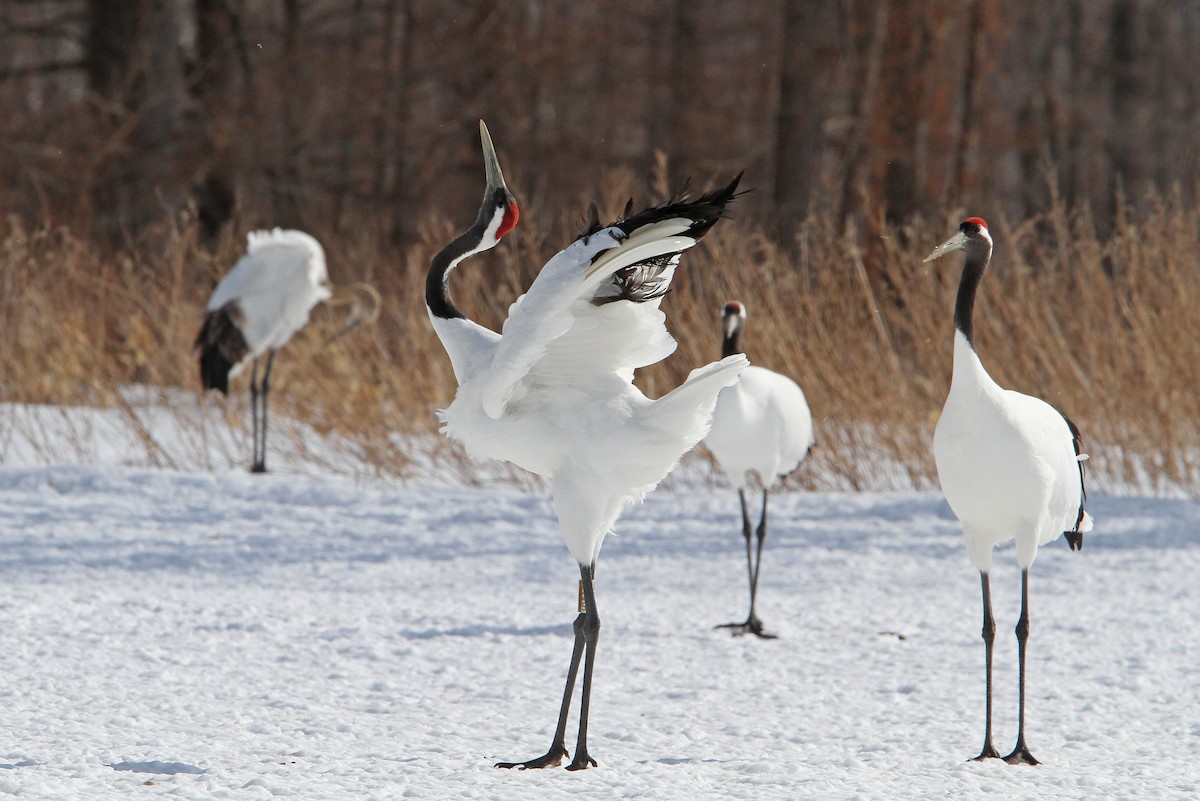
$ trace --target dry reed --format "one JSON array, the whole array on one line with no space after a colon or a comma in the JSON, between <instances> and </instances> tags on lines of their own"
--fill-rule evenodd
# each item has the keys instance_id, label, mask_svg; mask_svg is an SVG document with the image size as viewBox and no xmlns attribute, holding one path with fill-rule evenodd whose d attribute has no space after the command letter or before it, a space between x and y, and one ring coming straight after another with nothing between
<instances>
[{"instance_id":1,"label":"dry reed","mask_svg":"<svg viewBox=\"0 0 1200 801\"><path fill-rule=\"evenodd\" d=\"M811 488L877 489L937 486L929 444L951 371L951 313L958 274L956 258L923 265L921 258L956 227L958 214L894 227L877 224L873 235L814 213L783 246L737 215L689 253L664 308L680 346L673 356L638 377L647 394L661 395L694 367L719 356L718 312L725 298L741 298L750 310L745 346L753 361L796 377L805 389L817 423L819 447L795 481ZM988 370L1003 385L1042 396L1069 414L1085 432L1093 487L1196 494L1200 486L1200 211L1173 197L1159 197L1138 214L1123 208L1112 235L1099 237L1087 216L1074 214L1057 199L1045 214L1026 220L990 219L997 250L978 303L977 343ZM65 229L41 227L10 217L0 235L0 401L116 407L145 446L149 463L171 466L142 415L121 390L131 385L183 388L200 396L191 346L204 304L217 278L239 257L244 238L230 234L214 245L200 246L193 216L184 213L122 248L106 251ZM468 481L479 475L458 450L436 438L435 410L450 401L455 383L447 360L426 319L422 295L425 270L432 253L472 216L466 199L461 215L426 221L419 241L403 248L387 244L366 229L356 237L316 235L323 241L334 281L369 280L385 294L384 314L374 329L322 345L337 321L325 310L284 349L273 378L273 412L291 437L330 433L381 476L411 476L431 458ZM538 208L534 202L516 232L494 252L473 258L455 272L451 290L464 312L495 328L545 259L579 230L585 202L574 215ZM175 410L205 464L214 440L192 401ZM617 172L600 187L615 215L637 181ZM237 382L227 409L230 424L245 426L244 382ZM413 448L441 442L415 462Z\"/></svg>"}]
</instances>

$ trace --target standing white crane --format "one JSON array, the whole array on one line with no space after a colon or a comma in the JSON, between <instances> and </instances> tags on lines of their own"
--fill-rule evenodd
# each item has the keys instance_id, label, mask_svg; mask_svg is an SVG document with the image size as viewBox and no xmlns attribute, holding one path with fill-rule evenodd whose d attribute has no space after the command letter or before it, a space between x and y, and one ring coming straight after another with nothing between
<instances>
[{"instance_id":1,"label":"standing white crane","mask_svg":"<svg viewBox=\"0 0 1200 801\"><path fill-rule=\"evenodd\" d=\"M193 346L199 353L200 376L204 390L215 389L228 395L228 382L251 364L251 388L254 450L251 472L265 472L269 380L275 354L307 321L312 308L321 301L353 306L345 323L330 340L336 339L362 322L373 322L379 314L379 296L375 289L363 283L334 288L329 284L323 248L313 237L300 231L276 229L249 233L247 252L218 284L208 302L204 321ZM258 378L260 359L267 355L261 383Z\"/></svg>"},{"instance_id":2,"label":"standing white crane","mask_svg":"<svg viewBox=\"0 0 1200 801\"><path fill-rule=\"evenodd\" d=\"M739 496L742 514L742 530L745 541L750 592L750 612L745 622L725 624L717 628L731 628L735 636L750 633L762 638L775 638L766 632L756 613L756 597L760 573L763 545L767 532L767 504L769 492L779 478L793 472L804 459L815 441L811 413L803 392L797 383L788 377L758 366L751 366L744 371L738 383L721 390L713 415L711 430L704 441ZM722 312L722 357L742 353L741 338L747 315L745 306L739 301L729 300ZM752 486L762 487L762 508L757 530L752 530L745 491ZM752 547L752 539L757 536L756 552Z\"/></svg>"},{"instance_id":3,"label":"standing white crane","mask_svg":"<svg viewBox=\"0 0 1200 801\"><path fill-rule=\"evenodd\" d=\"M479 124L488 184L476 223L433 257L427 277L426 300L431 322L450 358L459 387L453 401L442 414L445 434L462 443L473 458L505 460L553 481L553 499L562 535L580 570L580 611L574 622L574 643L554 739L545 755L527 761L497 763L497 767L541 768L558 765L568 754L565 745L567 718L581 657L584 661L578 735L570 771L595 766L586 742L592 681L600 624L594 590L595 564L603 541L625 505L641 500L706 433L718 392L735 381L748 362L739 354L693 371L682 385L658 400L649 400L632 385L633 369L659 362L676 348L659 307L683 251L693 246L717 221L734 195L740 175L724 188L691 200L679 199L639 213L601 229L593 206L589 230L545 264L528 291L512 305L500 335L464 317L447 292L450 272L465 258L495 246L518 221L518 205L506 187L487 128Z\"/></svg>"},{"instance_id":4,"label":"standing white crane","mask_svg":"<svg viewBox=\"0 0 1200 801\"><path fill-rule=\"evenodd\" d=\"M992 253L993 243L984 220L975 216L962 221L958 232L931 252L926 263L958 249L966 253L954 311L955 337L951 388L934 434L934 454L942 489L951 508L962 523L968 557L981 575L986 675L986 716L984 745L977 760L1000 756L992 744L992 649L996 629L991 608L989 576L994 545L1014 539L1021 576L1021 610L1016 629L1019 651L1019 710L1017 743L1005 760L1011 764L1038 764L1026 746L1024 734L1026 645L1029 629L1028 602L1028 574L1039 547L1064 534L1072 550L1082 549L1084 533L1092 528L1092 518L1084 509L1083 460L1079 430L1063 414L1043 400L999 387L985 370L974 348L972 316L976 293Z\"/></svg>"}]
</instances>

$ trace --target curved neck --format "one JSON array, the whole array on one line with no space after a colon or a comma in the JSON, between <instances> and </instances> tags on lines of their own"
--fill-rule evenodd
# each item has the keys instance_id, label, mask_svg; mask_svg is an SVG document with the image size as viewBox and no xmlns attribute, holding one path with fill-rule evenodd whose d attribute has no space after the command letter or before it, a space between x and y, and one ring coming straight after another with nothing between
<instances>
[{"instance_id":1,"label":"curved neck","mask_svg":"<svg viewBox=\"0 0 1200 801\"><path fill-rule=\"evenodd\" d=\"M470 228L438 252L431 261L426 282L426 304L433 316L444 319L465 319L465 315L454 304L449 293L448 284L451 271L466 257L494 247L502 236L516 224L517 210L515 202L503 187L495 188L489 186L476 221Z\"/></svg>"},{"instance_id":2,"label":"curved neck","mask_svg":"<svg viewBox=\"0 0 1200 801\"><path fill-rule=\"evenodd\" d=\"M448 285L450 273L459 262L479 249L480 236L471 230L458 237L435 255L431 262L427 276L425 294L426 303L430 311L434 316L445 319L465 318L464 314L456 307L450 296Z\"/></svg>"},{"instance_id":3,"label":"curved neck","mask_svg":"<svg viewBox=\"0 0 1200 801\"><path fill-rule=\"evenodd\" d=\"M740 342L741 332L741 328L737 327L731 334L724 336L722 346L722 358L723 358L743 352Z\"/></svg>"},{"instance_id":4,"label":"curved neck","mask_svg":"<svg viewBox=\"0 0 1200 801\"><path fill-rule=\"evenodd\" d=\"M973 332L973 310L976 294L983 275L989 261L990 253L981 255L969 254L966 258L958 290L954 314L954 322L956 329L963 334L968 344L974 349Z\"/></svg>"}]
</instances>

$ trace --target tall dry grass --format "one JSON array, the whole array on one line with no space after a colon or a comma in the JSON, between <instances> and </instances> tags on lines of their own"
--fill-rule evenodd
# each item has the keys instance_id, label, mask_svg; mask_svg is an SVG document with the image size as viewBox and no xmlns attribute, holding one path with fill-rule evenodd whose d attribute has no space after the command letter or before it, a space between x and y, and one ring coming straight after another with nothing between
<instances>
[{"instance_id":1,"label":"tall dry grass","mask_svg":"<svg viewBox=\"0 0 1200 801\"><path fill-rule=\"evenodd\" d=\"M678 384L689 369L719 356L718 312L726 298L741 298L750 310L745 346L753 361L796 377L806 391L816 419L819 446L796 481L812 488L936 487L929 444L951 373L952 307L960 266L956 257L924 265L922 257L956 228L960 212L867 233L813 213L784 246L737 213L688 254L664 307L680 347L667 361L643 372L638 384L655 396ZM1200 482L1200 210L1164 196L1142 213L1122 211L1112 236L1099 237L1091 221L1056 200L1044 214L1026 220L989 219L997 248L977 306L977 344L986 367L1001 384L1044 397L1070 415L1084 431L1093 488L1197 492ZM242 253L242 233L202 247L193 218L185 213L120 249L104 250L67 231L9 218L0 237L0 401L118 407L144 442L152 463L170 465L151 428L120 390L133 384L190 389L193 402L178 405L178 426L195 428L194 448L210 448L206 419L193 413L199 389L191 346L205 302L217 279ZM426 319L422 294L425 269L433 253L473 217L473 196L454 219L427 219L418 242L393 247L365 226L356 236L322 236L334 281L371 280L386 298L378 326L323 346L336 322L332 311L320 310L277 360L272 396L274 419L304 422L272 437L330 433L383 476L412 476L433 458L469 480L478 474L454 447L434 437L436 409L450 402L455 384L450 366ZM496 251L476 257L455 272L451 290L465 313L495 328L546 259L580 229L583 212L544 208L527 199L521 225ZM629 194L647 196L632 175L617 173L597 188L613 216ZM229 424L248 428L245 381L237 381L226 409Z\"/></svg>"}]
</instances>

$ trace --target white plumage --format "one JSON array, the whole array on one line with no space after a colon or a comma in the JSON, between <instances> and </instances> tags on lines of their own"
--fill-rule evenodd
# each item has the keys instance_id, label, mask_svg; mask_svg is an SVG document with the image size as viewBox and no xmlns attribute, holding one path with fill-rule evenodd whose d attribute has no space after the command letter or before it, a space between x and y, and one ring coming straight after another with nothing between
<instances>
[{"instance_id":1,"label":"white plumage","mask_svg":"<svg viewBox=\"0 0 1200 801\"><path fill-rule=\"evenodd\" d=\"M767 497L779 478L795 471L815 442L811 412L803 392L797 383L786 376L758 366L750 366L743 372L738 383L721 390L713 415L711 429L704 442L713 454L729 482L738 492L741 505L750 592L750 612L745 623L725 624L736 635L751 633L761 637L769 637L756 613L756 601L763 545L767 531ZM746 307L738 301L729 301L722 312L723 356L741 352L740 340L746 319ZM762 510L757 531L757 556L751 551L752 533L745 491L756 486L763 491Z\"/></svg>"},{"instance_id":2,"label":"white plumage","mask_svg":"<svg viewBox=\"0 0 1200 801\"><path fill-rule=\"evenodd\" d=\"M736 489L745 489L753 485L769 488L798 467L815 441L811 413L802 390L791 378L753 364L745 370L737 384L722 391L713 415L712 428L705 442L712 451L728 481Z\"/></svg>"},{"instance_id":3,"label":"white plumage","mask_svg":"<svg viewBox=\"0 0 1200 801\"><path fill-rule=\"evenodd\" d=\"M1065 531L1088 531L1092 521L1086 510L1079 521L1083 499L1079 465L1069 424L1060 412L1041 399L1000 387L988 374L962 331L955 331L953 382L934 434L934 455L942 488L951 508L963 523L965 545L972 564L980 571L990 572L994 545L1015 539L1017 564L1024 570L1032 565L1039 547L1059 537Z\"/></svg>"},{"instance_id":4,"label":"white plumage","mask_svg":"<svg viewBox=\"0 0 1200 801\"><path fill-rule=\"evenodd\" d=\"M324 252L317 240L302 231L277 229L249 233L247 252L216 286L207 304L204 322L194 344L199 353L201 381L205 389L217 389L227 395L229 380L240 374L248 365L253 365L251 384L254 449L252 472L265 472L267 404L274 355L308 320L312 307L323 301L353 303L353 310L338 336L366 320L373 320L378 313L379 293L363 283L333 289L329 283ZM258 380L259 359L265 354L267 358L262 381Z\"/></svg>"},{"instance_id":5,"label":"white plumage","mask_svg":"<svg viewBox=\"0 0 1200 801\"><path fill-rule=\"evenodd\" d=\"M956 304L953 373L951 387L934 435L934 455L942 488L951 508L962 523L967 554L980 573L983 597L987 695L985 743L978 760L998 756L991 739L991 677L994 624L991 611L989 576L994 545L1015 539L1017 561L1022 571L1022 611L1017 626L1020 666L1019 730L1016 747L1005 759L1011 763L1038 764L1026 747L1024 736L1024 709L1025 647L1028 635L1028 571L1040 547L1066 532L1072 550L1082 547L1083 533L1091 529L1093 521L1085 511L1081 443L1076 427L1060 412L1043 400L999 387L986 372L973 346L973 307L975 295L992 253L992 241L984 221L976 217L965 220L956 234L933 251L925 262L959 249L966 253Z\"/></svg>"},{"instance_id":6,"label":"white plumage","mask_svg":"<svg viewBox=\"0 0 1200 801\"><path fill-rule=\"evenodd\" d=\"M563 527L568 548L579 564L592 564L622 505L642 499L706 433L716 392L735 379L746 361L740 357L693 371L685 383L662 399L650 401L631 383L632 369L661 359L675 349L657 299L643 303L617 302L595 306L590 300L601 280L630 264L642 251L625 252L642 231L623 241L613 236L615 229L605 229L573 244L547 262L530 289L512 305L501 336L465 357L472 363L484 365L460 380L455 399L443 413L445 434L462 443L473 458L506 460L534 473L555 480L555 500L577 496L614 497L618 502L606 504L601 518ZM461 318L433 319L436 331L476 324ZM603 268L592 279L584 279L585 268L598 257ZM663 245L687 249L696 240L677 236Z\"/></svg>"},{"instance_id":7,"label":"white plumage","mask_svg":"<svg viewBox=\"0 0 1200 801\"><path fill-rule=\"evenodd\" d=\"M480 124L489 185L476 224L442 251L431 263L426 290L431 323L449 354L459 384L454 400L443 413L445 434L462 443L474 458L505 460L554 481L554 504L566 545L580 566L584 606L575 624L576 641L554 742L545 756L522 763L499 763L504 767L544 767L558 764L565 752L566 719L580 657L586 647L579 733L571 770L595 765L585 748L591 677L599 626L594 594L595 563L604 538L626 504L641 500L706 433L718 391L735 381L747 363L740 354L695 370L682 385L659 400L647 399L631 382L634 368L660 360L675 348L658 305L682 253L716 223L738 182L702 197L650 209L602 229L597 225L546 263L527 292L512 305L501 336L463 317L446 292L449 273L463 258L495 245L517 222L517 206L504 183L486 128Z\"/></svg>"},{"instance_id":8,"label":"white plumage","mask_svg":"<svg viewBox=\"0 0 1200 801\"><path fill-rule=\"evenodd\" d=\"M238 327L247 345L247 352L229 371L228 378L234 378L252 361L268 351L280 348L308 321L311 310L318 303L332 296L323 248L313 237L301 231L276 229L249 233L247 252L217 285L206 307L208 313L217 313L229 303L235 303L240 320Z\"/></svg>"}]
</instances>

